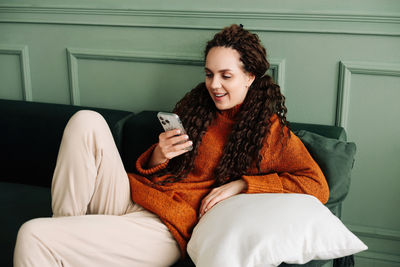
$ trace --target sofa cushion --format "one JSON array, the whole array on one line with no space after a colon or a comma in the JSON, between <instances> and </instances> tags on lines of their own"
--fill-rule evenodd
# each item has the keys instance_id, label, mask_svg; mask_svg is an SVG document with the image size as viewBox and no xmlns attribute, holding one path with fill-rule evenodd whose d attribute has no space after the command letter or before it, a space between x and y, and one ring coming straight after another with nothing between
<instances>
[{"instance_id":1,"label":"sofa cushion","mask_svg":"<svg viewBox=\"0 0 400 267\"><path fill-rule=\"evenodd\" d=\"M356 145L353 143L325 137L305 130L301 130L294 133L299 137L306 147L323 172L327 180L329 186L330 192L328 203L326 205L330 208L335 206L339 203L343 201L349 192L351 173L355 159L354 158L356 151Z\"/></svg>"},{"instance_id":2,"label":"sofa cushion","mask_svg":"<svg viewBox=\"0 0 400 267\"><path fill-rule=\"evenodd\" d=\"M163 130L159 121L158 120L156 111L142 111L136 115L131 117L125 122L123 130L122 157L126 171L136 173L136 161L138 157L150 147L154 143L158 142L158 136Z\"/></svg>"},{"instance_id":3,"label":"sofa cushion","mask_svg":"<svg viewBox=\"0 0 400 267\"><path fill-rule=\"evenodd\" d=\"M340 220L335 216L314 196L304 194L270 193L263 194L240 194L224 200L218 203L202 217L195 227L187 248L189 254L196 266L201 267L228 266L232 267L249 266L277 266L284 262L296 264L303 264L313 260L326 260L350 255L367 249L364 243L348 230Z\"/></svg>"},{"instance_id":4,"label":"sofa cushion","mask_svg":"<svg viewBox=\"0 0 400 267\"><path fill-rule=\"evenodd\" d=\"M304 123L290 122L290 127L292 131L296 133L297 132L301 130L305 130L311 132L324 136L328 138L336 139L341 140L346 142L347 138L346 132L344 128L339 126L326 125L316 124Z\"/></svg>"}]
</instances>

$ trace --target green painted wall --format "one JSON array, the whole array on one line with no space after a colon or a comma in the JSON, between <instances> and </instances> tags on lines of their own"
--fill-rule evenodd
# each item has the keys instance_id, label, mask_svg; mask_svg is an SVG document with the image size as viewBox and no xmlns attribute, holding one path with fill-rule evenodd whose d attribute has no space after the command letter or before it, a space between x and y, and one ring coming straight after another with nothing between
<instances>
[{"instance_id":1,"label":"green painted wall","mask_svg":"<svg viewBox=\"0 0 400 267\"><path fill-rule=\"evenodd\" d=\"M153 1L103 0L94 1L0 0L0 98L116 108L138 112L147 109L170 110L180 97L203 79L202 54L205 43L217 30L232 23L241 23L259 35L266 47L272 67L270 72L281 85L287 98L288 116L291 121L341 125L346 128L349 140L357 142L358 150L350 194L344 204L343 219L348 227L367 243L370 249L357 255L358 266L400 266L400 214L396 208L400 201L400 169L397 163L400 152L400 127L398 123L400 90L400 2L391 0L353 0L347 1L305 0L210 1L157 0Z\"/></svg>"}]
</instances>

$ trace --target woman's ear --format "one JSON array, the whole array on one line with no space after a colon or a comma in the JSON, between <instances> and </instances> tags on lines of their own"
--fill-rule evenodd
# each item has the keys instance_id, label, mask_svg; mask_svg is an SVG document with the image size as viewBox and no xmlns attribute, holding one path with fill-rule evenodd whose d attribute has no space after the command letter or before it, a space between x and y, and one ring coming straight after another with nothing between
<instances>
[{"instance_id":1,"label":"woman's ear","mask_svg":"<svg viewBox=\"0 0 400 267\"><path fill-rule=\"evenodd\" d=\"M247 73L247 77L248 85L247 83L248 87L250 87L255 79L255 75L251 73Z\"/></svg>"}]
</instances>

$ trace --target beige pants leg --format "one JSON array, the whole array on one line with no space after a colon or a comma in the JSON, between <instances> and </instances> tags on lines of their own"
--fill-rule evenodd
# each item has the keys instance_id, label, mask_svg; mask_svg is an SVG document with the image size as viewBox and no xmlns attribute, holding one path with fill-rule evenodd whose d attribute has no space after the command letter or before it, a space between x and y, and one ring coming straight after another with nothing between
<instances>
[{"instance_id":1,"label":"beige pants leg","mask_svg":"<svg viewBox=\"0 0 400 267\"><path fill-rule=\"evenodd\" d=\"M129 183L127 175L109 129L106 123L100 114L90 111L80 111L71 118L66 127L61 143L52 185L52 198L53 218L43 218L35 219L25 223L19 231L14 254L14 266L120 266L169 266L178 259L180 255L178 246L168 229L157 216L131 201Z\"/></svg>"}]
</instances>

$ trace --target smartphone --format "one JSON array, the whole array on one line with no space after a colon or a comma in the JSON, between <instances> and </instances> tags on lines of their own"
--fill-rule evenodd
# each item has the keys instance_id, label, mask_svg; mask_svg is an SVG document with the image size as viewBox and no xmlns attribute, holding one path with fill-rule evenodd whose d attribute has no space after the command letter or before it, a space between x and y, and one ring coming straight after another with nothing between
<instances>
[{"instance_id":1,"label":"smartphone","mask_svg":"<svg viewBox=\"0 0 400 267\"><path fill-rule=\"evenodd\" d=\"M174 113L164 112L159 112L158 111L157 116L164 130L167 131L171 130L178 129L181 131L181 134L187 134L181 121L178 115ZM186 149L189 151L190 151L194 148L191 146Z\"/></svg>"}]
</instances>

